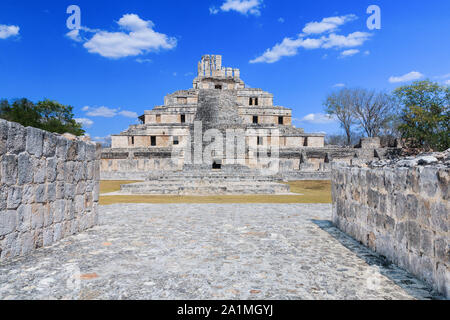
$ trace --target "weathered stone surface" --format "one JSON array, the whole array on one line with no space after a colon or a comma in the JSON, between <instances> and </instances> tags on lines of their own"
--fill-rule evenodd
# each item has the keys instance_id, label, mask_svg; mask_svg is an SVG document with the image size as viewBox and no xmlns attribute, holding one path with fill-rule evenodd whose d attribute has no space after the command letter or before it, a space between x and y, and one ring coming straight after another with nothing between
<instances>
[{"instance_id":1,"label":"weathered stone surface","mask_svg":"<svg viewBox=\"0 0 450 320\"><path fill-rule=\"evenodd\" d=\"M10 209L17 209L21 203L22 201L22 187L21 187L13 186L15 187L11 187L8 189L7 208Z\"/></svg>"},{"instance_id":2,"label":"weathered stone surface","mask_svg":"<svg viewBox=\"0 0 450 320\"><path fill-rule=\"evenodd\" d=\"M51 248L37 250L29 256L3 262L0 266L0 299L167 299L282 299L340 299L344 300L359 299L442 299L428 285L411 274L390 263L334 227L331 222L331 206L308 204L277 205L253 204L185 204L161 205L127 204L100 207L101 219L99 226L54 244ZM59 240L63 231L60 224L54 224L53 239ZM51 231L42 234L43 243L50 238Z\"/></svg>"},{"instance_id":3,"label":"weathered stone surface","mask_svg":"<svg viewBox=\"0 0 450 320\"><path fill-rule=\"evenodd\" d=\"M0 119L0 157L7 152L7 147L8 129L8 122L2 119Z\"/></svg>"},{"instance_id":4,"label":"weathered stone surface","mask_svg":"<svg viewBox=\"0 0 450 320\"><path fill-rule=\"evenodd\" d=\"M0 259L9 259L15 256L29 253L39 247L50 245L63 238L91 227L97 223L98 195L94 201L94 190L98 190L99 164L99 151L95 144L78 140L70 141L76 148L71 160L67 160L67 150L68 140L59 135L32 128L25 128L18 124L0 120ZM75 205L72 200L77 192L79 196ZM86 167L90 166L89 173Z\"/></svg>"},{"instance_id":5,"label":"weathered stone surface","mask_svg":"<svg viewBox=\"0 0 450 320\"><path fill-rule=\"evenodd\" d=\"M18 160L17 155L9 154L5 154L1 159L1 182L7 185L12 185L16 184L18 173Z\"/></svg>"},{"instance_id":6,"label":"weathered stone surface","mask_svg":"<svg viewBox=\"0 0 450 320\"><path fill-rule=\"evenodd\" d=\"M7 142L7 152L13 154L18 154L25 150L26 144L26 129L22 126L18 124L13 122L9 122Z\"/></svg>"},{"instance_id":7,"label":"weathered stone surface","mask_svg":"<svg viewBox=\"0 0 450 320\"><path fill-rule=\"evenodd\" d=\"M14 210L8 210L4 211L0 211L0 237L7 235L11 233L15 230L16 226L17 218L17 212Z\"/></svg>"},{"instance_id":8,"label":"weathered stone surface","mask_svg":"<svg viewBox=\"0 0 450 320\"><path fill-rule=\"evenodd\" d=\"M55 156L56 150L57 137L55 134L47 132L44 132L43 152L43 155L46 157L51 157Z\"/></svg>"},{"instance_id":9,"label":"weathered stone surface","mask_svg":"<svg viewBox=\"0 0 450 320\"><path fill-rule=\"evenodd\" d=\"M24 152L18 155L18 183L19 185L23 185L31 183L33 180L33 167L32 162L28 153Z\"/></svg>"},{"instance_id":10,"label":"weathered stone surface","mask_svg":"<svg viewBox=\"0 0 450 320\"><path fill-rule=\"evenodd\" d=\"M415 274L432 285L443 294L449 297L450 277L450 271L448 241L450 205L448 199L448 176L450 169L440 164L432 165L436 161L428 161L424 167L417 167L419 161L415 158L402 161L395 161L391 164L385 164L380 167L371 165L371 172L366 172L364 168L347 166L342 164L334 164L333 181L333 221L339 228L379 253ZM417 161L410 169L403 167L406 161ZM360 179L362 173L366 174L367 182ZM364 212L369 212L366 219Z\"/></svg>"},{"instance_id":11,"label":"weathered stone surface","mask_svg":"<svg viewBox=\"0 0 450 320\"><path fill-rule=\"evenodd\" d=\"M27 127L26 130L27 130L26 145L26 151L30 154L35 156L39 159L42 155L43 151L43 143L44 131L41 130L36 128L31 127Z\"/></svg>"}]
</instances>

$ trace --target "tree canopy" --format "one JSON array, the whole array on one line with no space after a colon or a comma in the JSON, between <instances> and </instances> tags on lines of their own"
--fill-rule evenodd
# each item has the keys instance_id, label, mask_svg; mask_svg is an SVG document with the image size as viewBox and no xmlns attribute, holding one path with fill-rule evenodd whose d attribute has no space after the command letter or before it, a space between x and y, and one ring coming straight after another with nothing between
<instances>
[{"instance_id":1,"label":"tree canopy","mask_svg":"<svg viewBox=\"0 0 450 320\"><path fill-rule=\"evenodd\" d=\"M410 85L397 88L394 92L394 94L401 109L399 130L402 136L410 147L440 151L450 148L450 88L445 86L441 86L437 83L427 80L414 82Z\"/></svg>"},{"instance_id":2,"label":"tree canopy","mask_svg":"<svg viewBox=\"0 0 450 320\"><path fill-rule=\"evenodd\" d=\"M60 104L58 102L46 99L35 104L29 100L24 98L12 101L12 103L5 99L0 101L0 118L19 123L24 126L29 126L60 134L69 133L79 136L84 135L85 131L82 129L82 125L78 123L74 120L73 107Z\"/></svg>"}]
</instances>

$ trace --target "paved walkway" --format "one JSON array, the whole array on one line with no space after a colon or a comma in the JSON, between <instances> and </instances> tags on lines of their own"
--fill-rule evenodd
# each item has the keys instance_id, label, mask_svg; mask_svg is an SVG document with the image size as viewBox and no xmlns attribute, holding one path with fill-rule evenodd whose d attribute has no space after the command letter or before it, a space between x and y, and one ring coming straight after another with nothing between
<instances>
[{"instance_id":1,"label":"paved walkway","mask_svg":"<svg viewBox=\"0 0 450 320\"><path fill-rule=\"evenodd\" d=\"M131 205L114 205L101 207L101 225L81 234L66 239L49 248L40 249L31 255L0 264L0 299L424 299L434 297L426 285L401 269L386 263L378 256L334 228L330 223L331 206L302 204L282 205L247 205L237 204L215 205L162 205L135 204Z\"/></svg>"}]
</instances>

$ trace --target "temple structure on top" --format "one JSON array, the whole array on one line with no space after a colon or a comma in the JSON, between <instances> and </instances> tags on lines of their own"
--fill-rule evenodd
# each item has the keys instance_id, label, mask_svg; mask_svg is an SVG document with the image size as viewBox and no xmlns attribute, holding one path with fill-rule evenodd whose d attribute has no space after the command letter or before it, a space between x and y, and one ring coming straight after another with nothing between
<instances>
[{"instance_id":1,"label":"temple structure on top","mask_svg":"<svg viewBox=\"0 0 450 320\"><path fill-rule=\"evenodd\" d=\"M146 112L140 117L141 124L131 126L125 131L112 137L111 148L102 150L102 179L131 179L144 178L150 173L168 171L184 171L192 162L186 156L186 148L193 144L195 122L202 122L203 134L206 129L217 129L225 135L226 129L242 129L245 133L245 154L239 157L238 165L254 170L261 169L268 164L252 160L252 150L270 148L275 142L279 148L279 164L281 172L323 171L331 158L338 157L352 158L355 152L351 151L344 154L342 150L328 149L324 147L324 134L305 133L303 129L292 126L292 109L274 105L274 98L272 94L261 89L247 88L241 77L239 69L222 66L222 55L204 55L198 65L198 74L191 89L177 91L164 97L164 104ZM203 163L203 168L219 169L232 162L223 154L213 154L207 163ZM278 133L277 142L271 135L275 129Z\"/></svg>"}]
</instances>

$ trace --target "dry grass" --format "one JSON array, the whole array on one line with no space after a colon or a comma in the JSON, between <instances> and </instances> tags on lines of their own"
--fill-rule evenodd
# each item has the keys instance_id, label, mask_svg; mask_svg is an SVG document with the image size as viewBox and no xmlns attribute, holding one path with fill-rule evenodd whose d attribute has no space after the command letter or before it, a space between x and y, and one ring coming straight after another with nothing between
<instances>
[{"instance_id":1,"label":"dry grass","mask_svg":"<svg viewBox=\"0 0 450 320\"><path fill-rule=\"evenodd\" d=\"M101 181L100 184L100 194L115 192L120 190L120 185L141 182L143 181L133 181L129 180L131 181Z\"/></svg>"},{"instance_id":2,"label":"dry grass","mask_svg":"<svg viewBox=\"0 0 450 320\"><path fill-rule=\"evenodd\" d=\"M291 192L302 194L300 195L228 195L206 196L192 196L160 195L116 196L100 196L100 205L106 205L120 203L155 203L159 204L182 203L195 203L199 204L216 203L222 204L223 203L277 203L281 204L286 203L331 203L331 181L293 181L287 183L291 188ZM101 181L100 186L101 193L113 192L120 190L120 185L123 184L138 182L139 181Z\"/></svg>"}]
</instances>

